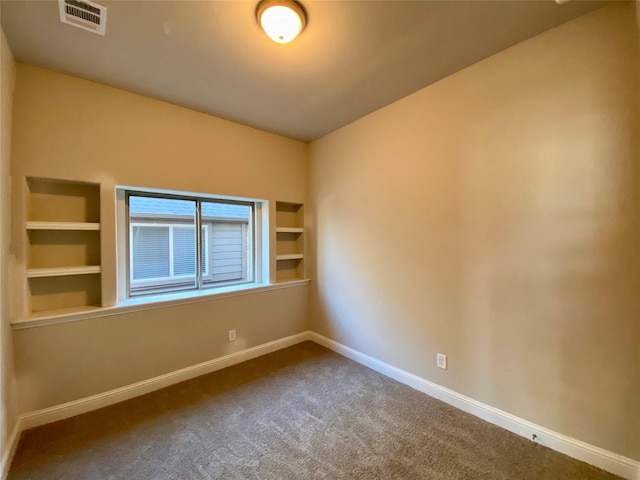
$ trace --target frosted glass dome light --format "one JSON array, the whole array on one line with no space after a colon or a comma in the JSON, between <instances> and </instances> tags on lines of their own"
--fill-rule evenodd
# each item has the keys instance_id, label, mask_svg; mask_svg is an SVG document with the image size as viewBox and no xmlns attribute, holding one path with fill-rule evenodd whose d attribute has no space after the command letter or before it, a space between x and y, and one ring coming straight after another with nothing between
<instances>
[{"instance_id":1,"label":"frosted glass dome light","mask_svg":"<svg viewBox=\"0 0 640 480\"><path fill-rule=\"evenodd\" d=\"M302 32L306 25L306 14L301 4L294 0L263 0L258 5L256 11L256 15L258 22L266 33L273 41L283 44L291 42Z\"/></svg>"}]
</instances>

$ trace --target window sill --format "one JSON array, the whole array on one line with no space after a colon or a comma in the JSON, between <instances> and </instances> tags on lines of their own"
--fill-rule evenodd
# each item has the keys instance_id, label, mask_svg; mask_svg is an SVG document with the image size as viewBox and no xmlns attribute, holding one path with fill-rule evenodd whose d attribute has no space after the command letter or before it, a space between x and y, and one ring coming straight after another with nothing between
<instances>
[{"instance_id":1,"label":"window sill","mask_svg":"<svg viewBox=\"0 0 640 480\"><path fill-rule=\"evenodd\" d=\"M311 281L307 279L298 279L285 282L270 284L260 284L240 285L218 288L214 290L202 290L141 297L126 300L113 307L101 307L89 306L35 313L11 323L12 329L17 330L39 327L56 324L72 322L95 318L124 314L139 311L156 309L179 305L210 301L235 296L246 295L285 288L289 288L307 284Z\"/></svg>"}]
</instances>

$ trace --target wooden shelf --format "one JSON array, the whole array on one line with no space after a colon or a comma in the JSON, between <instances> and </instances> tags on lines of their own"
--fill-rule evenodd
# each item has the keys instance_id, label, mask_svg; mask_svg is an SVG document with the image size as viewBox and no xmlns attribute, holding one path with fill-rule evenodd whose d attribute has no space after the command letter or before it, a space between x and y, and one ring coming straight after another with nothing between
<instances>
[{"instance_id":1,"label":"wooden shelf","mask_svg":"<svg viewBox=\"0 0 640 480\"><path fill-rule=\"evenodd\" d=\"M77 275L97 274L101 272L101 266L79 266L77 267L49 268L40 268L27 270L27 278L34 278L53 277Z\"/></svg>"},{"instance_id":2,"label":"wooden shelf","mask_svg":"<svg viewBox=\"0 0 640 480\"><path fill-rule=\"evenodd\" d=\"M303 233L304 229L305 228L299 227L277 227L276 229L276 233Z\"/></svg>"},{"instance_id":3,"label":"wooden shelf","mask_svg":"<svg viewBox=\"0 0 640 480\"><path fill-rule=\"evenodd\" d=\"M293 254L277 255L276 258L277 261L292 260L304 259L304 254L300 253L296 253L298 254Z\"/></svg>"},{"instance_id":4,"label":"wooden shelf","mask_svg":"<svg viewBox=\"0 0 640 480\"><path fill-rule=\"evenodd\" d=\"M58 222L36 221L27 221L26 226L27 230L51 230L74 231L93 231L100 230L100 223L82 222Z\"/></svg>"}]
</instances>

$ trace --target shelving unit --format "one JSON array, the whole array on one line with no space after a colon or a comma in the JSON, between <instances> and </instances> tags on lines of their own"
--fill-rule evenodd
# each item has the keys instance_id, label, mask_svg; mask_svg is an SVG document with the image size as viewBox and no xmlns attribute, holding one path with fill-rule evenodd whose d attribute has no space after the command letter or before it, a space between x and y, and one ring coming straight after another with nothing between
<instances>
[{"instance_id":1,"label":"shelving unit","mask_svg":"<svg viewBox=\"0 0 640 480\"><path fill-rule=\"evenodd\" d=\"M277 201L276 204L276 282L282 282L305 278L304 265L304 204Z\"/></svg>"},{"instance_id":2,"label":"shelving unit","mask_svg":"<svg viewBox=\"0 0 640 480\"><path fill-rule=\"evenodd\" d=\"M28 239L26 276L28 284L30 314L55 312L59 309L101 307L101 277L100 234L100 187L96 184L37 178L28 178L28 218L25 225Z\"/></svg>"}]
</instances>

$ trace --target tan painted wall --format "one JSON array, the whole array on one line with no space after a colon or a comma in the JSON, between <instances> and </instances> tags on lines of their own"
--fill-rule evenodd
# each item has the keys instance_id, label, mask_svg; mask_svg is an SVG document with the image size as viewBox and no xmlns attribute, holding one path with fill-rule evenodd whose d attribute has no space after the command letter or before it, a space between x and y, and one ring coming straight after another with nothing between
<instances>
[{"instance_id":1,"label":"tan painted wall","mask_svg":"<svg viewBox=\"0 0 640 480\"><path fill-rule=\"evenodd\" d=\"M101 183L101 221L103 304L112 306L116 300L116 276L115 185L126 185L269 199L271 211L277 199L304 203L306 195L308 145L196 112L91 82L18 63L16 80L12 171L14 179L13 239L12 250L16 256L15 281L17 298L24 281L26 235L23 228L25 176L60 178ZM305 330L307 286L110 317L15 332L15 363L21 411L31 411L118 387ZM226 330L237 328L238 341L228 344ZM17 308L16 317L25 310Z\"/></svg>"},{"instance_id":2,"label":"tan painted wall","mask_svg":"<svg viewBox=\"0 0 640 480\"><path fill-rule=\"evenodd\" d=\"M15 63L3 33L0 29L0 179L0 350L0 459L3 459L8 446L7 441L15 423L12 348L9 311L8 262L10 223L10 183L9 170L11 150L12 111L13 93L15 78Z\"/></svg>"},{"instance_id":3,"label":"tan painted wall","mask_svg":"<svg viewBox=\"0 0 640 480\"><path fill-rule=\"evenodd\" d=\"M311 273L310 328L367 354L473 398L569 436L636 459L640 458L639 256L640 232L638 191L640 154L638 35L632 3L609 6L515 46L382 109L312 144L310 169ZM436 369L436 352L448 354L449 370Z\"/></svg>"},{"instance_id":4,"label":"tan painted wall","mask_svg":"<svg viewBox=\"0 0 640 480\"><path fill-rule=\"evenodd\" d=\"M17 378L22 411L31 411L84 397L143 380L294 334L306 330L307 286L296 287L219 299L206 302L157 309L18 331L14 331L14 342ZM237 329L237 341L227 343L227 331Z\"/></svg>"}]
</instances>

